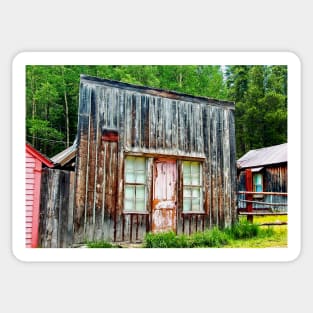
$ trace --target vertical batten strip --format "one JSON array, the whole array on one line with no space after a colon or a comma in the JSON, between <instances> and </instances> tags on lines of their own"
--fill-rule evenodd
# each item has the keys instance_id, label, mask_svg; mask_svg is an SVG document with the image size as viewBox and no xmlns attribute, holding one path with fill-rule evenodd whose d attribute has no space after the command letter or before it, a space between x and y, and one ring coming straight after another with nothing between
<instances>
[{"instance_id":1,"label":"vertical batten strip","mask_svg":"<svg viewBox=\"0 0 313 313\"><path fill-rule=\"evenodd\" d=\"M96 88L95 93L95 120L96 118L95 124L96 128L95 129L96 134L95 143L95 163L94 182L94 188L93 207L93 216L92 221L94 225L94 230L95 232L96 214L96 206L97 186L97 182L98 156L98 149L101 143L99 141L99 135L100 131L99 122L99 109L98 111L99 105L99 100L98 96L99 94L99 90L100 89Z\"/></svg>"},{"instance_id":2,"label":"vertical batten strip","mask_svg":"<svg viewBox=\"0 0 313 313\"><path fill-rule=\"evenodd\" d=\"M87 145L87 153L86 172L85 192L85 197L84 216L84 229L83 233L85 237L86 234L86 231L87 215L88 194L88 190L89 174L89 166L90 158L89 160L90 152L90 137L91 117L91 90L92 89L88 88L88 99L89 107L88 126Z\"/></svg>"},{"instance_id":3,"label":"vertical batten strip","mask_svg":"<svg viewBox=\"0 0 313 313\"><path fill-rule=\"evenodd\" d=\"M235 131L235 119L234 112L233 110L229 110L230 129L229 136L230 159L230 164L231 186L231 208L232 212L231 213L232 223L233 223L238 220L237 219L237 209L236 205L237 201L237 182L236 161L236 152Z\"/></svg>"},{"instance_id":4,"label":"vertical batten strip","mask_svg":"<svg viewBox=\"0 0 313 313\"><path fill-rule=\"evenodd\" d=\"M102 193L102 213L101 211L102 216L101 221L102 233L102 237L104 240L104 232L105 214L105 210L106 196L105 198L106 192L106 179L107 169L106 165L107 149L107 143L105 142L103 142L103 174Z\"/></svg>"}]
</instances>

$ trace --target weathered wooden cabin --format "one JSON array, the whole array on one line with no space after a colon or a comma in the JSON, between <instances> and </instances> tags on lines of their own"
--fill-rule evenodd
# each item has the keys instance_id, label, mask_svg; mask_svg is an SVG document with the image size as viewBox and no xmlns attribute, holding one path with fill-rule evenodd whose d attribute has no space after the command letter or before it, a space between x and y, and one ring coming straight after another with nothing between
<instances>
[{"instance_id":1,"label":"weathered wooden cabin","mask_svg":"<svg viewBox=\"0 0 313 313\"><path fill-rule=\"evenodd\" d=\"M238 191L258 192L261 194L252 194L250 201L255 201L252 205L252 209L259 209L283 211L288 210L286 205L281 206L277 205L271 206L270 203L279 204L287 204L287 196L278 193L287 193L288 177L288 164L287 143L253 150L251 150L237 160L238 180ZM245 209L247 204L240 200L247 199L243 193L238 196L238 209ZM262 202L267 203L265 206ZM267 193L274 193L272 194L265 194ZM263 195L262 192L266 192Z\"/></svg>"},{"instance_id":2,"label":"weathered wooden cabin","mask_svg":"<svg viewBox=\"0 0 313 313\"><path fill-rule=\"evenodd\" d=\"M172 230L177 233L190 233L203 230L216 225L223 227L230 225L236 220L236 173L234 103L231 102L192 96L176 92L134 85L82 75L80 85L74 209L74 244L88 240L133 241L141 241L146 233Z\"/></svg>"},{"instance_id":3,"label":"weathered wooden cabin","mask_svg":"<svg viewBox=\"0 0 313 313\"><path fill-rule=\"evenodd\" d=\"M26 216L25 233L26 247L29 248L31 247L34 248L38 246L39 230L40 196L41 184L41 174L44 167L53 167L53 162L48 158L41 153L28 143L26 143L25 150L26 148L25 163L25 212Z\"/></svg>"}]
</instances>

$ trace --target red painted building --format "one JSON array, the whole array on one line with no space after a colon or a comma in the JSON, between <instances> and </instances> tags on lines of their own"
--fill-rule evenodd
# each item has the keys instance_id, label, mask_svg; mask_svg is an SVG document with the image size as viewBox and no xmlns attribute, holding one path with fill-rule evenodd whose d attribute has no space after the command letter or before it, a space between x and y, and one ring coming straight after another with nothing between
<instances>
[{"instance_id":1,"label":"red painted building","mask_svg":"<svg viewBox=\"0 0 313 313\"><path fill-rule=\"evenodd\" d=\"M43 155L33 147L30 144L26 143L25 174L25 205L26 221L25 230L26 247L33 248L38 247L38 234L39 220L40 198L41 179L41 175L42 167L53 167L53 162Z\"/></svg>"}]
</instances>

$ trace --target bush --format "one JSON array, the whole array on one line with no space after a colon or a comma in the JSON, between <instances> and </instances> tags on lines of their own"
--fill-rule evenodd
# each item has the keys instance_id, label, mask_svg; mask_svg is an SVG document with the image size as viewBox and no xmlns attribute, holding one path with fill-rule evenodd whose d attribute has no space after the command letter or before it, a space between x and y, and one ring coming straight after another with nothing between
<instances>
[{"instance_id":1,"label":"bush","mask_svg":"<svg viewBox=\"0 0 313 313\"><path fill-rule=\"evenodd\" d=\"M150 233L146 234L144 241L144 247L149 248L176 248L177 246L177 241L176 234L172 231L169 232L158 233L154 233L156 234Z\"/></svg>"},{"instance_id":2,"label":"bush","mask_svg":"<svg viewBox=\"0 0 313 313\"><path fill-rule=\"evenodd\" d=\"M246 221L240 221L225 230L228 235L232 238L235 239L245 239L252 238L258 236L259 232L259 227L257 224L253 224Z\"/></svg>"},{"instance_id":3,"label":"bush","mask_svg":"<svg viewBox=\"0 0 313 313\"><path fill-rule=\"evenodd\" d=\"M204 232L200 233L195 233L190 236L190 247L220 247L228 243L228 237L226 233L220 230L216 227L211 230L208 230Z\"/></svg>"}]
</instances>

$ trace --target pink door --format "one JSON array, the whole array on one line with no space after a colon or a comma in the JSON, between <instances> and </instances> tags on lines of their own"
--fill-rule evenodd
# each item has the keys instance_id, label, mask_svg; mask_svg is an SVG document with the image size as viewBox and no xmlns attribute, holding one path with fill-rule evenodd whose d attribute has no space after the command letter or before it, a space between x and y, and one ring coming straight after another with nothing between
<instances>
[{"instance_id":1,"label":"pink door","mask_svg":"<svg viewBox=\"0 0 313 313\"><path fill-rule=\"evenodd\" d=\"M173 230L176 233L176 203L177 199L176 192L176 179L177 175L176 168L176 160L157 159L154 164L153 190L152 213L152 232L161 232Z\"/></svg>"}]
</instances>

